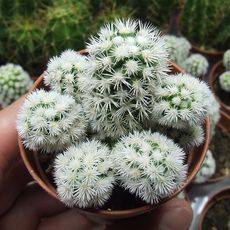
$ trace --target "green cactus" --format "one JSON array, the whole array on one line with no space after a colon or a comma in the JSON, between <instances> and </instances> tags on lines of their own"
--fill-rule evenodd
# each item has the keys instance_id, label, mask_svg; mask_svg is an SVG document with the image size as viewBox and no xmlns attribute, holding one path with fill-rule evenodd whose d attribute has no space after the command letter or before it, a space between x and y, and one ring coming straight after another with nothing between
<instances>
[{"instance_id":1,"label":"green cactus","mask_svg":"<svg viewBox=\"0 0 230 230\"><path fill-rule=\"evenodd\" d=\"M99 14L95 15L95 22L92 26L91 30L91 34L96 34L100 27L105 24L113 21L118 18L128 19L129 18L133 15L133 11L131 7L127 5L121 5L118 0L116 1L106 0L103 5L100 6L100 8L98 8L98 13ZM98 3L102 1L99 0L98 2Z\"/></svg>"},{"instance_id":2,"label":"green cactus","mask_svg":"<svg viewBox=\"0 0 230 230\"><path fill-rule=\"evenodd\" d=\"M44 16L46 16L44 28L44 34L43 55L48 58L59 53L63 50L67 48L71 48L77 50L84 48L84 43L85 39L88 35L88 29L91 23L91 17L89 12L88 5L87 1L58 0L54 2L53 6L48 6L43 12Z\"/></svg>"},{"instance_id":3,"label":"green cactus","mask_svg":"<svg viewBox=\"0 0 230 230\"><path fill-rule=\"evenodd\" d=\"M184 9L181 22L181 29L183 34L188 37L190 41L199 46L203 48L210 49L219 49L224 50L228 48L230 40L229 18L230 16L230 7L229 0L222 0L220 3L220 0L187 0Z\"/></svg>"},{"instance_id":4,"label":"green cactus","mask_svg":"<svg viewBox=\"0 0 230 230\"><path fill-rule=\"evenodd\" d=\"M42 32L41 30L42 26L36 15L30 16L15 15L12 19L7 25L6 32L7 38L5 44L5 55L7 55L7 60L13 62L18 63L28 70L32 67L31 65L36 62L36 63L40 63L42 59L42 54L40 50L42 43Z\"/></svg>"},{"instance_id":5,"label":"green cactus","mask_svg":"<svg viewBox=\"0 0 230 230\"><path fill-rule=\"evenodd\" d=\"M137 0L128 0L135 11L135 17L137 17L143 20L147 20L152 22L154 25L165 29L165 28L169 22L171 15L175 9L182 9L184 4L184 0L141 0L143 1Z\"/></svg>"}]
</instances>

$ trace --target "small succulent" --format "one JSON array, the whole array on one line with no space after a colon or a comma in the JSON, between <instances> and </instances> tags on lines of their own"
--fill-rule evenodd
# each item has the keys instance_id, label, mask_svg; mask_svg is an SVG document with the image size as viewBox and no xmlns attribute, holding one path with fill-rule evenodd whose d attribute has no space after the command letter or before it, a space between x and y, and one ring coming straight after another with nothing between
<instances>
[{"instance_id":1,"label":"small succulent","mask_svg":"<svg viewBox=\"0 0 230 230\"><path fill-rule=\"evenodd\" d=\"M182 66L185 70L188 73L195 77L200 77L204 76L207 72L209 65L208 61L207 60L203 55L197 54L193 54L188 58L186 59Z\"/></svg>"},{"instance_id":2,"label":"small succulent","mask_svg":"<svg viewBox=\"0 0 230 230\"><path fill-rule=\"evenodd\" d=\"M84 116L83 110L81 105L76 103L72 97L67 95L62 95L53 91L47 92L43 90L37 90L30 94L26 99L18 115L17 126L18 132L25 146L26 147L34 151L41 150L49 153L54 152L62 151L74 143L80 140L85 133L86 124L86 120Z\"/></svg>"},{"instance_id":3,"label":"small succulent","mask_svg":"<svg viewBox=\"0 0 230 230\"><path fill-rule=\"evenodd\" d=\"M216 163L214 158L213 157L212 152L209 150L208 150L205 157L204 161L201 168L194 179L194 183L203 183L207 181L214 175L216 167Z\"/></svg>"},{"instance_id":4,"label":"small succulent","mask_svg":"<svg viewBox=\"0 0 230 230\"><path fill-rule=\"evenodd\" d=\"M169 138L156 132L152 133L149 131L143 131L141 132L135 132L124 137L115 145L113 151L114 163L116 161L115 172L123 187L133 194L147 202L152 204L154 203L158 203L161 199L170 195L183 184L187 173L187 166L185 163L185 152Z\"/></svg>"},{"instance_id":5,"label":"small succulent","mask_svg":"<svg viewBox=\"0 0 230 230\"><path fill-rule=\"evenodd\" d=\"M47 71L45 72L44 79L45 84L51 88L51 90L58 92L62 94L65 94L73 96L79 103L80 99L80 96L78 84L78 79L79 75L83 74L86 69L88 66L87 62L86 57L72 50L66 50L58 57L51 58L48 64Z\"/></svg>"},{"instance_id":6,"label":"small succulent","mask_svg":"<svg viewBox=\"0 0 230 230\"><path fill-rule=\"evenodd\" d=\"M21 66L10 63L7 64L0 67L0 106L5 107L10 104L28 91L32 84L32 81L29 76L28 73L23 70Z\"/></svg>"},{"instance_id":7,"label":"small succulent","mask_svg":"<svg viewBox=\"0 0 230 230\"><path fill-rule=\"evenodd\" d=\"M224 53L223 60L224 65L227 71L230 71L230 49L228 50Z\"/></svg>"},{"instance_id":8,"label":"small succulent","mask_svg":"<svg viewBox=\"0 0 230 230\"><path fill-rule=\"evenodd\" d=\"M91 121L92 129L96 132L102 132L111 137L115 138L128 133L131 130L140 128L142 123L149 115L149 106L152 101L151 87L154 85L156 80L165 76L167 69L167 51L165 44L158 31L150 25L128 19L130 20L117 20L103 27L99 32L97 37L92 37L87 47L91 60L91 66L88 72L88 76L80 81L80 87L85 95L85 100L83 100L84 107L87 115Z\"/></svg>"},{"instance_id":9,"label":"small succulent","mask_svg":"<svg viewBox=\"0 0 230 230\"><path fill-rule=\"evenodd\" d=\"M115 178L112 169L113 163L110 154L111 152L108 147L100 142L95 140L91 140L69 148L63 153L57 156L54 167L55 169L54 175L56 186L57 184L57 190L61 200L70 207L77 206L81 208L96 206L102 206L109 198L112 192L113 187L115 182Z\"/></svg>"},{"instance_id":10,"label":"small succulent","mask_svg":"<svg viewBox=\"0 0 230 230\"><path fill-rule=\"evenodd\" d=\"M170 57L170 59L179 65L182 66L183 63L185 59L187 59L189 55L191 47L191 45L187 39L183 37L179 37L172 35L165 35L164 38L169 51Z\"/></svg>"},{"instance_id":11,"label":"small succulent","mask_svg":"<svg viewBox=\"0 0 230 230\"><path fill-rule=\"evenodd\" d=\"M210 91L205 83L202 82L187 74L178 74L164 79L164 83L160 84L156 87L155 86L154 92L156 99L151 110L153 118L157 123L167 127L180 128L178 129L185 128L189 125L192 126L202 124L207 114L206 104L204 102L206 99L206 92Z\"/></svg>"},{"instance_id":12,"label":"small succulent","mask_svg":"<svg viewBox=\"0 0 230 230\"><path fill-rule=\"evenodd\" d=\"M221 89L227 92L230 92L230 71L225 71L227 72L222 73L219 78L219 82Z\"/></svg>"}]
</instances>

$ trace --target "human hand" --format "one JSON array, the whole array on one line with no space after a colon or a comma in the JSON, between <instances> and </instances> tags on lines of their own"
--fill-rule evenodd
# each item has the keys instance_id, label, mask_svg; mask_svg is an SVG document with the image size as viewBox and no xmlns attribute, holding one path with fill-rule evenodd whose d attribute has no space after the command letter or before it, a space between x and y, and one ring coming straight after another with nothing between
<instances>
[{"instance_id":1,"label":"human hand","mask_svg":"<svg viewBox=\"0 0 230 230\"><path fill-rule=\"evenodd\" d=\"M17 141L16 120L17 112L24 99L23 97L10 106L0 112L0 205L0 230L53 230L89 230L94 229L95 225L80 215L73 209L68 209L58 201L50 196L35 184L26 185L33 180L29 175L20 157ZM188 203L184 200L174 199L158 208L149 214L122 221L105 229L110 230L134 229L154 230L166 229L175 230L184 230L188 228L192 218L192 210ZM104 226L102 226L96 229L104 229Z\"/></svg>"}]
</instances>

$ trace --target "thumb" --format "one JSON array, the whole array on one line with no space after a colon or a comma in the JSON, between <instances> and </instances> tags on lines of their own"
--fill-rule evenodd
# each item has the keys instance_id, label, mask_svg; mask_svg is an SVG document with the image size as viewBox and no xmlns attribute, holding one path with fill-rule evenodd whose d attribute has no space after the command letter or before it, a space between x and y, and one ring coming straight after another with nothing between
<instances>
[{"instance_id":1,"label":"thumb","mask_svg":"<svg viewBox=\"0 0 230 230\"><path fill-rule=\"evenodd\" d=\"M17 142L18 137L16 127L16 120L18 111L25 98L25 96L23 96L15 102L6 108L1 111L0 112L0 184L1 182L3 177L14 161L16 161L19 156L19 150Z\"/></svg>"}]
</instances>

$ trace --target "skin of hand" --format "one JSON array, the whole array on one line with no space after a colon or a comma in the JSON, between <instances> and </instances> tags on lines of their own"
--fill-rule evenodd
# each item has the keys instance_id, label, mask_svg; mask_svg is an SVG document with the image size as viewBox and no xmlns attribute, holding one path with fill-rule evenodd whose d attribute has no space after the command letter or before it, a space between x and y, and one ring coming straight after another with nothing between
<instances>
[{"instance_id":1,"label":"skin of hand","mask_svg":"<svg viewBox=\"0 0 230 230\"><path fill-rule=\"evenodd\" d=\"M68 209L60 202L49 195L44 191L34 182L30 183L32 179L28 173L20 157L17 141L16 120L18 110L26 97L22 97L11 105L0 112L0 229L3 230L75 230L91 230L101 229L112 230L116 229L120 230L124 229L167 230L183 230L188 229L192 219L192 209L186 200L174 199L166 203L148 214L130 219L120 221L107 227L103 225L97 225L88 220L84 217L77 213L76 209Z\"/></svg>"}]
</instances>

